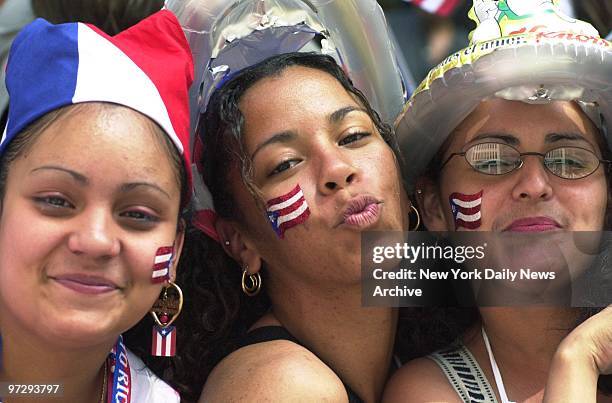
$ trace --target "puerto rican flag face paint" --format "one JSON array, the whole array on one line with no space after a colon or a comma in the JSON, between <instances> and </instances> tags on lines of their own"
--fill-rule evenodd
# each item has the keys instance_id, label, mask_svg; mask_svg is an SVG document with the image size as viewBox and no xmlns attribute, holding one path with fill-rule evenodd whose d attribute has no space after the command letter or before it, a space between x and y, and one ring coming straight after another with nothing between
<instances>
[{"instance_id":1,"label":"puerto rican flag face paint","mask_svg":"<svg viewBox=\"0 0 612 403\"><path fill-rule=\"evenodd\" d=\"M154 264L152 270L152 276L151 280L154 284L163 282L169 279L170 270L170 266L172 261L174 250L173 246L168 246L166 247L159 247L155 255Z\"/></svg>"},{"instance_id":2,"label":"puerto rican flag face paint","mask_svg":"<svg viewBox=\"0 0 612 403\"><path fill-rule=\"evenodd\" d=\"M280 239L284 238L285 231L293 227L306 221L310 214L309 208L299 184L292 190L286 194L270 200L266 204L266 209L268 218L271 223L274 230Z\"/></svg>"},{"instance_id":3,"label":"puerto rican flag face paint","mask_svg":"<svg viewBox=\"0 0 612 403\"><path fill-rule=\"evenodd\" d=\"M451 194L449 197L450 206L455 222L455 231L460 227L468 229L475 229L480 227L481 223L481 209L483 190L475 194L464 194L456 192Z\"/></svg>"}]
</instances>

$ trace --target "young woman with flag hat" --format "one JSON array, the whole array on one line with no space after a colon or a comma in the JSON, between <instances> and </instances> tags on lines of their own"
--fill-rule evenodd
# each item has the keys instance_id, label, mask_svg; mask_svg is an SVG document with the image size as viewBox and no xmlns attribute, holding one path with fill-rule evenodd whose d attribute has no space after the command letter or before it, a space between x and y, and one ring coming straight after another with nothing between
<instances>
[{"instance_id":1,"label":"young woman with flag hat","mask_svg":"<svg viewBox=\"0 0 612 403\"><path fill-rule=\"evenodd\" d=\"M179 402L179 394L154 375L126 345L142 350L142 345L151 346L154 355L172 355L177 330L171 324L180 312L182 293L173 281L184 235L180 215L191 197L191 181L188 167L189 127L188 90L194 73L190 50L177 18L165 9L112 38L93 26L77 23L54 25L40 18L24 28L13 43L7 67L7 86L10 97L8 122L0 143L0 319L1 353L0 380L9 384L39 385L38 392L68 402ZM122 337L122 333L144 323L143 318L150 310L154 317L153 341ZM33 397L13 388L0 391L7 400ZM54 390L42 388L49 384L58 385Z\"/></svg>"},{"instance_id":2,"label":"young woman with flag hat","mask_svg":"<svg viewBox=\"0 0 612 403\"><path fill-rule=\"evenodd\" d=\"M570 251L559 242L581 231L605 232L611 229L610 202L610 123L612 119L612 45L586 23L565 16L554 1L501 1L475 0L470 15L478 25L471 35L470 47L453 54L431 71L408 103L397 127L401 149L414 171L409 171L425 226L431 231L485 231L508 240L533 239L501 263L510 266L515 262L533 265L549 257L552 248L566 256ZM553 282L531 281L481 283L476 300L489 306L470 309L434 309L419 319L433 332L421 333L422 344L411 346L429 356L409 362L393 377L384 396L387 402L453 401L487 402L536 401L604 401L611 388L602 377L597 391L597 377L610 371L612 341L609 308L576 327L584 318L611 303L610 283L602 281L577 305L574 286L590 276L605 280L609 273L605 258L609 248L604 243L602 259L585 271L572 273L572 284L557 289ZM593 306L587 310L575 306Z\"/></svg>"}]
</instances>

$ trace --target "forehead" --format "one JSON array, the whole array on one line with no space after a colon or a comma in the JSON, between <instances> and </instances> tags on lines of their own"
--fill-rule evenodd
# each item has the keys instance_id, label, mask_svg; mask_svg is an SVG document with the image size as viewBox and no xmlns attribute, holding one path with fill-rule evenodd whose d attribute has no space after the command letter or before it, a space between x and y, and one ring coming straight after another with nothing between
<instances>
[{"instance_id":1,"label":"forehead","mask_svg":"<svg viewBox=\"0 0 612 403\"><path fill-rule=\"evenodd\" d=\"M477 136L484 134L499 134L510 135L516 138L521 145L534 146L543 144L547 135L552 133L563 134L580 134L589 142L595 146L602 143L601 136L589 118L576 103L567 101L558 101L546 104L533 105L518 101L509 101L501 99L492 99L481 102L477 108L455 129L449 140L453 146L466 144Z\"/></svg>"},{"instance_id":2,"label":"forehead","mask_svg":"<svg viewBox=\"0 0 612 403\"><path fill-rule=\"evenodd\" d=\"M29 164L52 163L65 163L76 169L94 172L96 166L107 166L110 161L127 169L126 175L157 174L164 175L168 172L173 172L168 151L162 142L163 132L148 118L135 111L125 107L107 104L92 104L78 105L66 111L44 128L26 153Z\"/></svg>"},{"instance_id":3,"label":"forehead","mask_svg":"<svg viewBox=\"0 0 612 403\"><path fill-rule=\"evenodd\" d=\"M262 79L247 90L241 99L239 107L245 118L247 132L254 131L280 131L290 129L290 126L326 116L342 107L349 106L360 106L356 101L332 75L320 70L299 66L292 66L283 70L280 74Z\"/></svg>"}]
</instances>

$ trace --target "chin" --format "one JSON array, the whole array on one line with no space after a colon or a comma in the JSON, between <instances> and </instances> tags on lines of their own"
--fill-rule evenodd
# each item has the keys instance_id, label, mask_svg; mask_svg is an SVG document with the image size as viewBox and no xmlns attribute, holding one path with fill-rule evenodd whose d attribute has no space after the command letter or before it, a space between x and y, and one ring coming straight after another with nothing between
<instances>
[{"instance_id":1,"label":"chin","mask_svg":"<svg viewBox=\"0 0 612 403\"><path fill-rule=\"evenodd\" d=\"M67 311L62 315L45 315L47 319L42 322L38 322L38 327L36 331L39 335L50 343L60 348L73 349L78 349L92 347L103 343L114 342L121 332L119 323L113 319L112 314L101 312L79 311Z\"/></svg>"}]
</instances>

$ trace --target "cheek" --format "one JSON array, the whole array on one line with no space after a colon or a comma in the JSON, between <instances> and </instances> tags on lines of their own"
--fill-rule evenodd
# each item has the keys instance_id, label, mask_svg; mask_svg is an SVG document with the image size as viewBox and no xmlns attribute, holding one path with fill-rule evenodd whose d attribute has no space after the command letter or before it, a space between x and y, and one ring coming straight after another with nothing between
<instances>
[{"instance_id":1,"label":"cheek","mask_svg":"<svg viewBox=\"0 0 612 403\"><path fill-rule=\"evenodd\" d=\"M380 146L363 154L356 163L367 174L369 174L377 178L382 178L387 186L396 186L399 181L399 167L392 151L384 142Z\"/></svg>"},{"instance_id":2,"label":"cheek","mask_svg":"<svg viewBox=\"0 0 612 403\"><path fill-rule=\"evenodd\" d=\"M132 286L131 292L141 294L144 299L149 300L151 296L156 297L160 288L171 275L173 270L176 269L177 253L173 248L173 239L165 241L143 236L142 239L135 239L124 243L124 255L123 259L127 271L125 274Z\"/></svg>"},{"instance_id":3,"label":"cheek","mask_svg":"<svg viewBox=\"0 0 612 403\"><path fill-rule=\"evenodd\" d=\"M54 251L62 246L63 234L60 228L50 225L30 214L27 208L16 208L9 202L5 206L0 222L0 287L4 291L13 293L17 292L16 288L24 288L26 293L33 293L35 285L39 282L42 277L48 258Z\"/></svg>"},{"instance_id":4,"label":"cheek","mask_svg":"<svg viewBox=\"0 0 612 403\"><path fill-rule=\"evenodd\" d=\"M47 226L27 213L26 209L20 209L18 213L9 203L4 205L4 209L0 222L0 308L1 316L6 316L33 329L42 321L47 320L43 312L48 313L46 306L46 295L44 291L44 273L50 257L56 249L62 245L62 234L58 229Z\"/></svg>"},{"instance_id":5,"label":"cheek","mask_svg":"<svg viewBox=\"0 0 612 403\"><path fill-rule=\"evenodd\" d=\"M574 230L601 230L604 226L605 217L607 209L608 199L608 192L605 180L589 183L585 183L585 186L577 186L558 194L561 202L573 221Z\"/></svg>"},{"instance_id":6,"label":"cheek","mask_svg":"<svg viewBox=\"0 0 612 403\"><path fill-rule=\"evenodd\" d=\"M363 180L366 185L366 189L371 187L371 190L384 197L387 205L392 201L396 202L397 207L394 202L394 208L401 208L405 209L407 205L407 200L400 172L399 166L391 149L383 142L378 148L370 149L355 160L355 166L359 168L363 174Z\"/></svg>"}]
</instances>

